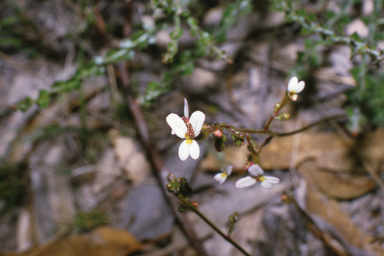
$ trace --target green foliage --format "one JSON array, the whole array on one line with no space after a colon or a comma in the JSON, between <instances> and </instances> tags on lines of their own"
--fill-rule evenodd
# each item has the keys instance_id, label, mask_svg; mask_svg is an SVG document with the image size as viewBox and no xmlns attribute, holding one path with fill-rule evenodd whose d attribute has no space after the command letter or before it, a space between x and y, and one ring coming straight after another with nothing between
<instances>
[{"instance_id":1,"label":"green foliage","mask_svg":"<svg viewBox=\"0 0 384 256\"><path fill-rule=\"evenodd\" d=\"M331 24L317 22L316 16L308 14L304 8L295 8L293 2L289 0L286 1L282 0L269 0L272 5L272 10L282 11L286 12L286 22L298 22L302 27L302 34L306 35L313 34L317 34L322 37L321 44L326 45L332 45L339 43L347 45L351 47L353 55L361 54L370 56L373 64L378 64L384 59L384 55L380 49L376 49L374 44L370 46L366 42L356 35L351 37L339 35L330 27ZM334 22L339 20L342 22L346 22L345 14L339 15L336 13L332 14L329 10L328 15L329 16L339 17ZM371 19L371 23L377 23L377 18L374 20ZM381 8L379 9L375 9L376 12L380 12Z\"/></svg>"},{"instance_id":2,"label":"green foliage","mask_svg":"<svg viewBox=\"0 0 384 256\"><path fill-rule=\"evenodd\" d=\"M384 94L384 72L381 71L378 75L374 75L370 74L366 75L365 78L366 90L364 90L359 102L361 107L361 111L375 126L379 126L384 127L384 100L383 102ZM360 114L356 114L354 118L359 118L360 126L366 122L366 118Z\"/></svg>"},{"instance_id":3,"label":"green foliage","mask_svg":"<svg viewBox=\"0 0 384 256\"><path fill-rule=\"evenodd\" d=\"M41 91L38 98L34 100L27 98L19 102L16 106L19 110L26 111L32 104L36 103L41 107L47 107L51 99L58 94L69 93L80 89L83 80L91 76L96 76L105 74L105 65L117 63L121 61L128 61L133 59L136 51L145 49L156 42L155 33L165 27L169 26L169 20L174 27L170 35L171 41L168 43L167 52L163 54L162 62L167 63L173 63L169 70L165 71L162 75L161 81L153 81L149 83L144 94L139 96L139 102L147 106L160 95L170 90L173 82L177 77L189 75L193 72L194 65L194 61L199 58L212 55L229 63L233 62L225 53L216 46L216 43L225 41L225 32L231 27L237 24L239 17L246 15L252 11L252 4L250 0L238 0L228 6L225 10L219 26L213 34L203 30L199 25L196 18L192 17L188 7L195 1L185 0L176 1L166 0L155 0L153 3L153 16L155 19L155 25L144 24L140 30L134 32L129 38L122 39L118 47L108 50L104 56L95 56L91 61L80 61L78 69L70 79L56 82L52 85L51 90L47 90ZM197 38L196 47L190 51L186 51L180 54L178 45L183 32L182 23L186 23L189 27L191 34ZM20 11L20 16L9 17L0 21L0 25L7 27L20 23L22 15ZM96 21L92 8L83 5L83 11L86 17L88 25L94 24ZM0 40L0 44L7 44L20 45L20 39L13 37Z\"/></svg>"},{"instance_id":4,"label":"green foliage","mask_svg":"<svg viewBox=\"0 0 384 256\"><path fill-rule=\"evenodd\" d=\"M164 72L162 78L160 82L156 82L152 81L148 83L148 85L144 94L139 96L138 102L145 106L149 106L153 100L157 98L160 95L170 90L173 82L176 78L192 74L194 67L193 60L194 58L191 51L184 51L175 61L172 65L170 70Z\"/></svg>"},{"instance_id":5,"label":"green foliage","mask_svg":"<svg viewBox=\"0 0 384 256\"><path fill-rule=\"evenodd\" d=\"M249 0L238 0L233 3L227 6L227 7L224 11L220 23L218 27L214 32L215 37L217 42L220 43L226 41L226 33L231 27L235 26L238 22L240 17L245 16L252 12L252 2Z\"/></svg>"},{"instance_id":6,"label":"green foliage","mask_svg":"<svg viewBox=\"0 0 384 256\"><path fill-rule=\"evenodd\" d=\"M369 34L367 38L363 38L357 33L347 36L343 35L344 27L352 20L348 12L355 2L353 1L343 1L336 3L340 6L339 11L327 10L323 17L317 17L313 14L308 14L302 4L291 0L269 0L274 10L282 11L286 12L286 20L289 22L295 22L301 25L301 36L310 36L304 42L305 50L298 53L298 57L296 65L292 73L300 77L306 77L310 74L311 70L319 66L320 62L320 56L318 50L320 46L331 46L337 44L345 44L351 48L352 58L358 55L362 55L363 61L351 69L350 71L357 83L356 87L348 92L347 95L351 103L346 109L349 120L347 127L352 133L357 134L361 132L366 125L370 122L374 125L384 127L384 113L382 99L384 95L383 79L384 77L382 72L370 70L369 66L373 64L378 67L384 59L384 52L376 47L376 41L383 36L378 27L382 20L381 15L383 10L382 1L375 1L375 5L373 13L368 17L360 17L369 29Z\"/></svg>"},{"instance_id":7,"label":"green foliage","mask_svg":"<svg viewBox=\"0 0 384 256\"><path fill-rule=\"evenodd\" d=\"M37 129L37 130L26 137L26 140L33 142L39 141L41 140L53 138L58 136L61 135L69 133L82 134L87 134L90 132L82 128L76 127L61 126L57 125L51 125L53 126L48 126Z\"/></svg>"},{"instance_id":8,"label":"green foliage","mask_svg":"<svg viewBox=\"0 0 384 256\"><path fill-rule=\"evenodd\" d=\"M79 229L82 231L89 231L95 228L101 226L106 225L110 222L109 221L108 217L102 212L98 210L94 209L93 210L86 212L88 211L78 211L76 215L73 223L74 227Z\"/></svg>"},{"instance_id":9,"label":"green foliage","mask_svg":"<svg viewBox=\"0 0 384 256\"><path fill-rule=\"evenodd\" d=\"M11 209L27 197L28 185L25 174L27 170L27 165L24 163L13 163L2 161L0 164L0 200L4 200L5 205L0 211L0 217L2 217Z\"/></svg>"}]
</instances>

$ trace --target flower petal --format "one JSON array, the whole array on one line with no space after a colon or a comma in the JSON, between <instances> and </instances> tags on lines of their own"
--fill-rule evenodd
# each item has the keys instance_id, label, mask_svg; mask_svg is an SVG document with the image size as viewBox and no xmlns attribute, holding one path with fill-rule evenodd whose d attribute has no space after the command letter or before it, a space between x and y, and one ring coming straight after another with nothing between
<instances>
[{"instance_id":1,"label":"flower petal","mask_svg":"<svg viewBox=\"0 0 384 256\"><path fill-rule=\"evenodd\" d=\"M304 88L305 86L305 82L303 81L301 81L297 84L296 93L300 93Z\"/></svg>"},{"instance_id":2,"label":"flower petal","mask_svg":"<svg viewBox=\"0 0 384 256\"><path fill-rule=\"evenodd\" d=\"M255 164L253 165L248 168L248 172L253 176L255 176L262 175L264 172L261 167L257 164Z\"/></svg>"},{"instance_id":3,"label":"flower petal","mask_svg":"<svg viewBox=\"0 0 384 256\"><path fill-rule=\"evenodd\" d=\"M221 173L217 173L214 177L215 180L219 182L219 184L223 184L225 181L227 177L228 176L224 174L220 172Z\"/></svg>"},{"instance_id":4,"label":"flower petal","mask_svg":"<svg viewBox=\"0 0 384 256\"><path fill-rule=\"evenodd\" d=\"M189 153L191 157L191 158L195 160L199 158L200 153L200 149L198 143L194 140L192 140L192 142L189 147Z\"/></svg>"},{"instance_id":5,"label":"flower petal","mask_svg":"<svg viewBox=\"0 0 384 256\"><path fill-rule=\"evenodd\" d=\"M232 165L228 165L226 168L227 175L229 176L231 173L233 169L233 166Z\"/></svg>"},{"instance_id":6,"label":"flower petal","mask_svg":"<svg viewBox=\"0 0 384 256\"><path fill-rule=\"evenodd\" d=\"M289 93L290 92L296 92L298 82L298 78L296 77L292 77L289 82L288 85L287 89Z\"/></svg>"},{"instance_id":7,"label":"flower petal","mask_svg":"<svg viewBox=\"0 0 384 256\"><path fill-rule=\"evenodd\" d=\"M184 115L188 120L189 116L189 110L188 103L185 97L184 99Z\"/></svg>"},{"instance_id":8,"label":"flower petal","mask_svg":"<svg viewBox=\"0 0 384 256\"><path fill-rule=\"evenodd\" d=\"M272 184L265 180L266 181L262 181L261 184L261 186L267 189L271 189L272 188Z\"/></svg>"},{"instance_id":9,"label":"flower petal","mask_svg":"<svg viewBox=\"0 0 384 256\"><path fill-rule=\"evenodd\" d=\"M186 124L184 122L177 114L171 113L166 117L166 121L171 128L173 133L177 135L177 136L181 138L185 138L185 134L186 134L188 129L187 128Z\"/></svg>"},{"instance_id":10,"label":"flower petal","mask_svg":"<svg viewBox=\"0 0 384 256\"><path fill-rule=\"evenodd\" d=\"M236 182L235 187L238 188L242 188L249 187L253 185L257 182L256 179L253 178L249 176L246 177L241 179L240 179Z\"/></svg>"},{"instance_id":11,"label":"flower petal","mask_svg":"<svg viewBox=\"0 0 384 256\"><path fill-rule=\"evenodd\" d=\"M189 156L189 148L191 144L187 144L187 140L185 140L180 144L178 152L179 158L183 161L185 161Z\"/></svg>"},{"instance_id":12,"label":"flower petal","mask_svg":"<svg viewBox=\"0 0 384 256\"><path fill-rule=\"evenodd\" d=\"M280 182L280 179L276 177L272 176L264 176L265 180L266 181L273 184L276 184Z\"/></svg>"},{"instance_id":13,"label":"flower petal","mask_svg":"<svg viewBox=\"0 0 384 256\"><path fill-rule=\"evenodd\" d=\"M203 112L199 111L194 111L196 112L192 113L191 117L189 120L189 124L190 122L192 126L194 131L195 137L196 137L199 135L205 120L205 115Z\"/></svg>"}]
</instances>

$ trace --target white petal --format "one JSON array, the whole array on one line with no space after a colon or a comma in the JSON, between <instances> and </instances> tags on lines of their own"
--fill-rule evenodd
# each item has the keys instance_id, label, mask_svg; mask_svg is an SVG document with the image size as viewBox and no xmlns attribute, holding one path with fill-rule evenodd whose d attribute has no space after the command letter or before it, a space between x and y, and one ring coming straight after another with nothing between
<instances>
[{"instance_id":1,"label":"white petal","mask_svg":"<svg viewBox=\"0 0 384 256\"><path fill-rule=\"evenodd\" d=\"M252 166L248 168L248 172L252 175L255 176L262 175L264 172L261 167L257 164L256 164L252 165Z\"/></svg>"},{"instance_id":2,"label":"white petal","mask_svg":"<svg viewBox=\"0 0 384 256\"><path fill-rule=\"evenodd\" d=\"M272 184L267 181L262 181L261 184L261 186L267 189L271 189L272 188Z\"/></svg>"},{"instance_id":3,"label":"white petal","mask_svg":"<svg viewBox=\"0 0 384 256\"><path fill-rule=\"evenodd\" d=\"M240 179L236 182L235 187L238 188L243 188L248 187L253 185L257 182L256 179L253 178L249 176L246 177L241 179Z\"/></svg>"},{"instance_id":4,"label":"white petal","mask_svg":"<svg viewBox=\"0 0 384 256\"><path fill-rule=\"evenodd\" d=\"M187 100L184 98L184 115L188 120L189 116L189 109Z\"/></svg>"},{"instance_id":5,"label":"white petal","mask_svg":"<svg viewBox=\"0 0 384 256\"><path fill-rule=\"evenodd\" d=\"M269 183L276 184L280 182L280 179L276 177L272 176L264 176L266 182L267 181Z\"/></svg>"},{"instance_id":6,"label":"white petal","mask_svg":"<svg viewBox=\"0 0 384 256\"><path fill-rule=\"evenodd\" d=\"M197 137L200 133L200 132L205 120L205 115L203 112L199 111L194 111L196 112L192 113L191 117L189 120L189 124L190 122L192 126L194 131L195 137Z\"/></svg>"},{"instance_id":7,"label":"white petal","mask_svg":"<svg viewBox=\"0 0 384 256\"><path fill-rule=\"evenodd\" d=\"M176 114L172 113L167 116L166 121L171 128L173 133L177 135L177 136L181 138L185 138L185 135L187 131L187 127L183 120Z\"/></svg>"},{"instance_id":8,"label":"white petal","mask_svg":"<svg viewBox=\"0 0 384 256\"><path fill-rule=\"evenodd\" d=\"M187 142L185 139L180 145L178 152L179 158L183 161L184 161L188 158L189 154L189 148L191 144L187 144Z\"/></svg>"},{"instance_id":9,"label":"white petal","mask_svg":"<svg viewBox=\"0 0 384 256\"><path fill-rule=\"evenodd\" d=\"M195 160L199 158L200 153L200 149L198 143L194 140L192 140L192 142L189 147L189 153L191 157L191 158Z\"/></svg>"},{"instance_id":10,"label":"white petal","mask_svg":"<svg viewBox=\"0 0 384 256\"><path fill-rule=\"evenodd\" d=\"M227 177L227 175L225 175L222 173L217 173L214 177L215 180L219 182L219 184L223 184L225 181Z\"/></svg>"},{"instance_id":11,"label":"white petal","mask_svg":"<svg viewBox=\"0 0 384 256\"><path fill-rule=\"evenodd\" d=\"M296 92L298 82L298 78L296 77L292 77L289 82L288 85L287 89L289 93L290 92Z\"/></svg>"},{"instance_id":12,"label":"white petal","mask_svg":"<svg viewBox=\"0 0 384 256\"><path fill-rule=\"evenodd\" d=\"M228 165L226 168L227 175L229 176L231 173L233 169L233 166L232 165Z\"/></svg>"},{"instance_id":13,"label":"white petal","mask_svg":"<svg viewBox=\"0 0 384 256\"><path fill-rule=\"evenodd\" d=\"M176 134L173 129L171 132L172 135L175 135Z\"/></svg>"},{"instance_id":14,"label":"white petal","mask_svg":"<svg viewBox=\"0 0 384 256\"><path fill-rule=\"evenodd\" d=\"M296 91L294 92L299 93L304 89L305 85L305 82L304 81L300 81L297 85Z\"/></svg>"}]
</instances>

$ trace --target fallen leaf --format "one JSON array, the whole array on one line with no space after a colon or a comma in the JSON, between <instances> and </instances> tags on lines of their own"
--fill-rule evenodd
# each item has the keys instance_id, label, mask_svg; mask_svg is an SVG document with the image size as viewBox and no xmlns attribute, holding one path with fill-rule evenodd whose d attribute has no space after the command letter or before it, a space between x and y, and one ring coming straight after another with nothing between
<instances>
[{"instance_id":1,"label":"fallen leaf","mask_svg":"<svg viewBox=\"0 0 384 256\"><path fill-rule=\"evenodd\" d=\"M138 142L131 138L119 136L114 130L109 133L112 135L115 152L121 166L124 169L135 186L137 186L143 182L150 173L150 165L145 155Z\"/></svg>"},{"instance_id":2,"label":"fallen leaf","mask_svg":"<svg viewBox=\"0 0 384 256\"><path fill-rule=\"evenodd\" d=\"M65 236L51 243L35 248L32 250L20 254L8 253L3 254L8 256L53 256L51 255L60 256L126 256L141 249L142 245L136 239L136 238L125 230L111 227L100 227L89 233L79 234L74 234L69 236Z\"/></svg>"},{"instance_id":3,"label":"fallen leaf","mask_svg":"<svg viewBox=\"0 0 384 256\"><path fill-rule=\"evenodd\" d=\"M298 172L303 175L310 184L314 184L326 195L340 199L352 199L360 196L372 190L376 185L375 181L369 177L361 175L354 175L339 173L329 172L328 170L318 167L315 162L310 160L305 162L298 168Z\"/></svg>"},{"instance_id":4,"label":"fallen leaf","mask_svg":"<svg viewBox=\"0 0 384 256\"><path fill-rule=\"evenodd\" d=\"M372 241L372 237L360 229L352 220L349 215L342 210L336 200L332 200L326 197L312 189L311 189L309 185L306 201L307 210L315 216L319 216L331 226L323 225L322 231L327 233L333 236L333 239L337 238L342 245L348 250L351 255L358 255L350 252L364 250L368 255L384 255L384 248L378 245L369 243ZM358 247L354 249L352 246ZM336 233L333 229L337 231Z\"/></svg>"},{"instance_id":5,"label":"fallen leaf","mask_svg":"<svg viewBox=\"0 0 384 256\"><path fill-rule=\"evenodd\" d=\"M271 169L275 168L288 169L292 161L293 166L297 166L298 170L311 184L315 184L321 191L329 196L341 199L350 199L358 197L372 190L376 185L372 178L365 173L360 162L367 161L373 166L378 166L384 154L384 148L381 144L384 139L384 131L378 128L374 133L366 135L363 139L361 139L346 143L337 134L327 133L319 133L305 132L300 135L300 143L296 156L292 159L292 148L295 140L295 136L275 138L268 146L264 148L260 155L261 165L264 169Z\"/></svg>"}]
</instances>

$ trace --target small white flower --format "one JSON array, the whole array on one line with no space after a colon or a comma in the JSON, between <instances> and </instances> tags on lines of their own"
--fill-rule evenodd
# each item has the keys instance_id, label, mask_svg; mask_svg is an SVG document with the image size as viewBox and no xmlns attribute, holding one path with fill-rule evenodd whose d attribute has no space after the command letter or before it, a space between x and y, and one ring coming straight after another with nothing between
<instances>
[{"instance_id":1,"label":"small white flower","mask_svg":"<svg viewBox=\"0 0 384 256\"><path fill-rule=\"evenodd\" d=\"M184 117L182 118L176 114L172 113L167 116L166 120L169 126L171 127L173 136L175 133L178 137L187 139L181 143L178 153L180 160L185 161L190 155L193 159L197 160L200 154L200 149L198 143L193 139L199 135L205 120L205 114L200 111L196 111L192 114L190 119L189 114L188 104L186 99L184 99Z\"/></svg>"},{"instance_id":2,"label":"small white flower","mask_svg":"<svg viewBox=\"0 0 384 256\"><path fill-rule=\"evenodd\" d=\"M299 93L303 90L305 86L305 82L303 81L301 81L299 82L297 77L292 77L289 82L288 85L287 89L289 97L294 101L296 101L298 96L296 95Z\"/></svg>"},{"instance_id":3,"label":"small white flower","mask_svg":"<svg viewBox=\"0 0 384 256\"><path fill-rule=\"evenodd\" d=\"M223 184L227 178L231 173L233 168L233 166L229 165L226 168L226 170L221 169L222 172L221 173L217 173L214 177L215 180L219 182L219 184Z\"/></svg>"},{"instance_id":4,"label":"small white flower","mask_svg":"<svg viewBox=\"0 0 384 256\"><path fill-rule=\"evenodd\" d=\"M259 165L255 164L248 168L248 172L250 173L250 176L248 176L239 180L235 183L236 188L242 188L249 187L253 185L258 181L262 182L261 183L261 186L267 189L271 189L272 188L272 184L276 184L280 182L279 178L271 176L264 176L263 174L264 172Z\"/></svg>"}]
</instances>

